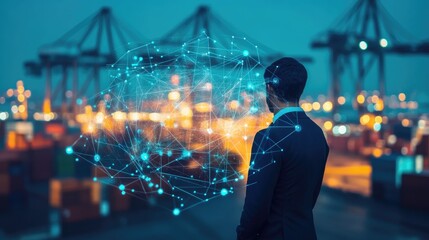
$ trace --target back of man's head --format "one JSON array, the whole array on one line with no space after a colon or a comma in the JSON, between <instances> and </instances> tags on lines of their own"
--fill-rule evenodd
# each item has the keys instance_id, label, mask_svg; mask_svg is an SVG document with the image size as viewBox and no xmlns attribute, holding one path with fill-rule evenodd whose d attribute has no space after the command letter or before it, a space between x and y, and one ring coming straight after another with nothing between
<instances>
[{"instance_id":1,"label":"back of man's head","mask_svg":"<svg viewBox=\"0 0 429 240\"><path fill-rule=\"evenodd\" d=\"M276 95L281 101L286 102L298 102L304 89L307 79L307 72L304 66L293 58L285 57L274 62L269 66L265 69L264 77L266 84L271 86L273 88Z\"/></svg>"}]
</instances>

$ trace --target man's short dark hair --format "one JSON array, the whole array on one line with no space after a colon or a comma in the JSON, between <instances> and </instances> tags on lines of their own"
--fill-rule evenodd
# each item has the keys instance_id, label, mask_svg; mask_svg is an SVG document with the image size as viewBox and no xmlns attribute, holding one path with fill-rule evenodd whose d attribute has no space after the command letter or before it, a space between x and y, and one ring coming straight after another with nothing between
<instances>
[{"instance_id":1,"label":"man's short dark hair","mask_svg":"<svg viewBox=\"0 0 429 240\"><path fill-rule=\"evenodd\" d=\"M300 98L306 84L307 78L307 72L304 66L295 59L288 57L284 57L274 62L266 68L264 75L265 82L273 88L275 93L280 100L284 102L298 102Z\"/></svg>"}]
</instances>

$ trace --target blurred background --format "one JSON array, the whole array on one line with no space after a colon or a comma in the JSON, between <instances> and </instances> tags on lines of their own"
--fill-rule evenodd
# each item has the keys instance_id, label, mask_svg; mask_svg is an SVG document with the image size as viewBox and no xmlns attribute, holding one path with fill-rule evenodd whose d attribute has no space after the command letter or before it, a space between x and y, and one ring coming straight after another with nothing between
<instances>
[{"instance_id":1,"label":"blurred background","mask_svg":"<svg viewBox=\"0 0 429 240\"><path fill-rule=\"evenodd\" d=\"M246 135L222 137L226 149L229 142L236 142L241 147L231 149L240 159L237 169L245 169L248 164L253 135L271 122L272 116L265 107L255 108L253 95L263 97L264 89L243 89L238 98L228 100L225 111L237 117L218 118L219 123L208 129L204 121L207 112L216 112L216 104L196 98L185 98L187 112L170 121L163 117L169 111L159 107L176 101L195 85L174 73L164 76L168 86L183 86L182 92L173 87L167 87L165 99L149 102L146 110L109 112L104 104L109 96L101 91L109 88L112 80L110 68L130 49L153 41L161 48L178 47L203 32L221 42L228 42L232 35L246 37L263 50L257 56L263 67L282 56L295 57L308 68L309 81L299 104L325 132L331 150L319 199L314 210L316 228L320 239L429 239L429 83L429 34L427 30L429 2L422 0L400 1L377 0L283 1L193 1L180 2L163 0L157 1L10 1L0 2L0 63L2 75L0 83L0 239L120 239L234 239L244 199L244 183L238 184L233 194L201 204L182 212L177 216L163 206L170 200L162 195L153 198L136 197L102 179L108 179L115 174L105 168L76 159L72 147L81 136L93 136L109 122L123 127L122 122L132 121L147 129L160 126L173 129L177 121L185 135L202 129L224 135L225 126L246 126ZM216 80L205 88L216 91ZM161 57L153 55L153 63L162 62ZM196 140L191 137L182 141Z\"/></svg>"}]
</instances>

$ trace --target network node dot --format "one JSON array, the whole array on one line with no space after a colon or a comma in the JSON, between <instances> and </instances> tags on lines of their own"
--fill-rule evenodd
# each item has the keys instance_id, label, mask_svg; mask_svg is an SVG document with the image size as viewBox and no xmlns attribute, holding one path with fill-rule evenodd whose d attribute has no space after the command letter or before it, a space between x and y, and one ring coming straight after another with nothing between
<instances>
[{"instance_id":1,"label":"network node dot","mask_svg":"<svg viewBox=\"0 0 429 240\"><path fill-rule=\"evenodd\" d=\"M72 146L68 146L68 148L67 146L65 150L66 154L70 155L73 154L74 151L73 150Z\"/></svg>"},{"instance_id":2,"label":"network node dot","mask_svg":"<svg viewBox=\"0 0 429 240\"><path fill-rule=\"evenodd\" d=\"M173 210L173 215L178 216L180 213L180 209L176 208Z\"/></svg>"}]
</instances>

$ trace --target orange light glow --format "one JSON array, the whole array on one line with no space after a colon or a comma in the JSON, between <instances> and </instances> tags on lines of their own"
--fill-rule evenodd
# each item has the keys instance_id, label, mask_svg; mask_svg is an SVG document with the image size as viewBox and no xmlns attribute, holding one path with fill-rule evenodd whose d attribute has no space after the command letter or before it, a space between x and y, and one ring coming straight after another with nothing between
<instances>
[{"instance_id":1,"label":"orange light glow","mask_svg":"<svg viewBox=\"0 0 429 240\"><path fill-rule=\"evenodd\" d=\"M340 96L340 98L339 96L337 100L338 104L343 105L345 104L346 100L346 98L342 96Z\"/></svg>"},{"instance_id":2,"label":"orange light glow","mask_svg":"<svg viewBox=\"0 0 429 240\"><path fill-rule=\"evenodd\" d=\"M180 81L180 76L176 74L174 74L172 75L170 80L173 85L179 85Z\"/></svg>"}]
</instances>

